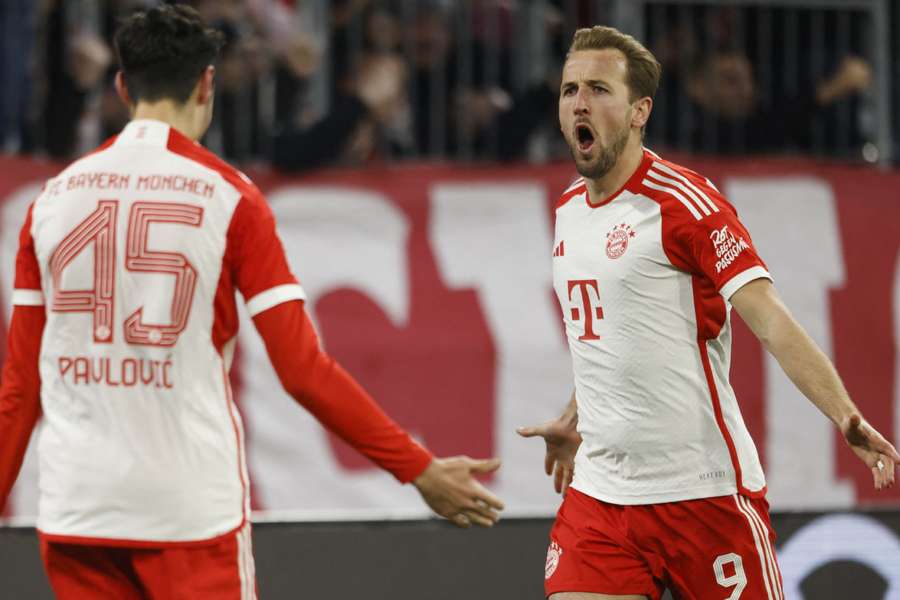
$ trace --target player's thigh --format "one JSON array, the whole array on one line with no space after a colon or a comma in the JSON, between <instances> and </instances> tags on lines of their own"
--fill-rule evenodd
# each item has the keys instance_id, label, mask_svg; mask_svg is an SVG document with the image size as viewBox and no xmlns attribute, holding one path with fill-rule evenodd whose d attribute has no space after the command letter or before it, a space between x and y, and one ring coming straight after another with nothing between
<instances>
[{"instance_id":1,"label":"player's thigh","mask_svg":"<svg viewBox=\"0 0 900 600\"><path fill-rule=\"evenodd\" d=\"M549 597L549 600L648 600L647 596L639 595L612 595L588 593L576 592L564 592L554 594Z\"/></svg>"},{"instance_id":2,"label":"player's thigh","mask_svg":"<svg viewBox=\"0 0 900 600\"><path fill-rule=\"evenodd\" d=\"M131 570L127 556L127 550L74 544L53 543L41 538L41 555L50 585L57 600L86 600L114 598L118 600L141 600L143 597L140 584Z\"/></svg>"},{"instance_id":3,"label":"player's thigh","mask_svg":"<svg viewBox=\"0 0 900 600\"><path fill-rule=\"evenodd\" d=\"M624 512L621 507L602 502L569 487L551 531L545 571L545 594L548 598L565 599L659 599L662 593L662 585L654 575L652 568L634 545L622 533Z\"/></svg>"},{"instance_id":4,"label":"player's thigh","mask_svg":"<svg viewBox=\"0 0 900 600\"><path fill-rule=\"evenodd\" d=\"M679 521L684 524L681 529L672 521L667 528L679 531L679 537L670 539L661 552L665 557L670 587L686 600L726 597L744 600L781 600L783 596L781 577L774 550L775 534L769 520L767 503L764 498L751 499L740 495L735 495L673 504L664 510L684 509L685 513Z\"/></svg>"},{"instance_id":5,"label":"player's thigh","mask_svg":"<svg viewBox=\"0 0 900 600\"><path fill-rule=\"evenodd\" d=\"M220 600L256 600L255 572L250 541L250 529L248 525L235 534L214 544L192 547L178 547L134 553L134 568L153 600L191 600L205 598Z\"/></svg>"}]
</instances>

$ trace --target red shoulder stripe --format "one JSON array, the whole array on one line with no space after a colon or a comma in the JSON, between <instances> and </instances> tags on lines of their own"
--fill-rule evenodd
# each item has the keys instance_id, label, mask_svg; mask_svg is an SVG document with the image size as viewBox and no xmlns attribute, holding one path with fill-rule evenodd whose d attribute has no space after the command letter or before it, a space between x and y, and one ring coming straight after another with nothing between
<instances>
[{"instance_id":1,"label":"red shoulder stripe","mask_svg":"<svg viewBox=\"0 0 900 600\"><path fill-rule=\"evenodd\" d=\"M725 208L734 209L717 188L712 184L710 180L690 168L662 159L655 160L656 169L664 174L668 174L681 182L695 192L710 208L715 207L719 209Z\"/></svg>"},{"instance_id":2,"label":"red shoulder stripe","mask_svg":"<svg viewBox=\"0 0 900 600\"><path fill-rule=\"evenodd\" d=\"M679 214L685 210L697 221L723 210L734 212L733 208L708 180L695 172L667 161L659 160L653 162L641 183L643 193L655 201L675 208Z\"/></svg>"},{"instance_id":3,"label":"red shoulder stripe","mask_svg":"<svg viewBox=\"0 0 900 600\"><path fill-rule=\"evenodd\" d=\"M186 137L171 127L166 148L172 152L196 162L217 172L244 197L251 198L263 198L262 193L248 177L204 147Z\"/></svg>"},{"instance_id":4,"label":"red shoulder stripe","mask_svg":"<svg viewBox=\"0 0 900 600\"><path fill-rule=\"evenodd\" d=\"M558 209L564 205L570 200L575 197L584 194L586 191L586 184L583 178L579 178L565 190L556 204L555 208Z\"/></svg>"}]
</instances>

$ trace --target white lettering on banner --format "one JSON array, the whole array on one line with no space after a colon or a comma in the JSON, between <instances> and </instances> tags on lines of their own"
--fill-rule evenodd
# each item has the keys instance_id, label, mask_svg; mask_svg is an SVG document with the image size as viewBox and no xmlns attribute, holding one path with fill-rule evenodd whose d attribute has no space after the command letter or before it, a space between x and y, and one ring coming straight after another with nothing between
<instances>
[{"instance_id":1,"label":"white lettering on banner","mask_svg":"<svg viewBox=\"0 0 900 600\"><path fill-rule=\"evenodd\" d=\"M900 600L900 540L889 528L870 517L859 515L840 514L823 516L809 523L793 534L779 550L779 563L782 573L785 598L804 600L801 585L806 577L821 566L833 561L851 560L867 566L883 577L887 584L884 600Z\"/></svg>"},{"instance_id":2,"label":"white lettering on banner","mask_svg":"<svg viewBox=\"0 0 900 600\"><path fill-rule=\"evenodd\" d=\"M833 356L828 300L828 290L844 282L844 266L833 193L827 183L815 178L784 177L780 178L727 179L726 195L736 207L743 223L751 233L757 250L769 267L779 292L798 320L827 355ZM766 448L767 463L765 467L771 503L780 509L845 507L853 504L855 495L851 481L836 477L834 426L794 386L771 355L765 354ZM809 248L816 248L816 252L802 251Z\"/></svg>"},{"instance_id":3,"label":"white lettering on banner","mask_svg":"<svg viewBox=\"0 0 900 600\"><path fill-rule=\"evenodd\" d=\"M15 261L18 250L20 229L25 220L29 206L40 193L43 183L32 183L18 189L3 202L0 223L0 283L5 304L4 322L8 324L11 313L11 291L14 287L15 273ZM38 502L38 460L36 444L42 425L41 419L32 435L16 484L12 489L9 501L13 514L35 515Z\"/></svg>"},{"instance_id":4,"label":"white lettering on banner","mask_svg":"<svg viewBox=\"0 0 900 600\"><path fill-rule=\"evenodd\" d=\"M314 319L317 299L337 288L352 288L364 294L379 306L397 327L407 324L409 308L409 283L407 248L410 227L406 215L378 193L349 188L327 187L286 187L268 194L289 262L308 293L308 311ZM413 491L397 484L389 474L377 469L354 473L342 469L335 459L323 429L311 416L287 398L271 366L255 328L244 313L240 330L240 344L244 353L243 392L248 439L260 441L248 444L248 460L258 498L269 510L301 509L315 511L369 508L379 506L397 509L422 508Z\"/></svg>"},{"instance_id":5,"label":"white lettering on banner","mask_svg":"<svg viewBox=\"0 0 900 600\"><path fill-rule=\"evenodd\" d=\"M551 487L541 476L543 445L520 437L515 433L516 426L547 421L557 415L565 404L572 388L571 369L559 323L559 307L552 299L552 272L546 249L552 247L551 227L546 206L546 193L542 186L512 183L442 184L434 186L431 196L432 213L429 234L440 272L449 288L477 290L497 352L497 405L496 438L503 467L498 473L495 488L508 504L525 511L536 510L545 511L559 502ZM540 485L522 484L533 481Z\"/></svg>"}]
</instances>

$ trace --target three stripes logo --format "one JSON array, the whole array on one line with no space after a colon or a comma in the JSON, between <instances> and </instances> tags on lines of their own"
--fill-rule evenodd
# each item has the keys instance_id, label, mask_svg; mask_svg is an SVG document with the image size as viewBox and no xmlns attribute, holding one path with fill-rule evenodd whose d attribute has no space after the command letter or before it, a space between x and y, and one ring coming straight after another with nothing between
<instances>
[{"instance_id":1,"label":"three stripes logo","mask_svg":"<svg viewBox=\"0 0 900 600\"><path fill-rule=\"evenodd\" d=\"M552 256L555 257L561 257L565 256L564 240L562 240L554 249Z\"/></svg>"},{"instance_id":2,"label":"three stripes logo","mask_svg":"<svg viewBox=\"0 0 900 600\"><path fill-rule=\"evenodd\" d=\"M705 217L720 211L719 207L715 204L703 190L684 176L668 166L655 161L647 172L642 184L648 187L668 194L678 200L691 214L698 221Z\"/></svg>"}]
</instances>

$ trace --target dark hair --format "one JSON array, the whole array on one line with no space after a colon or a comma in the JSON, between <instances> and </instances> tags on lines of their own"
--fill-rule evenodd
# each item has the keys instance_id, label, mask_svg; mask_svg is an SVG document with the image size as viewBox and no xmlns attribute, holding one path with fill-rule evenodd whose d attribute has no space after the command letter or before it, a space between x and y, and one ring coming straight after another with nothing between
<instances>
[{"instance_id":1,"label":"dark hair","mask_svg":"<svg viewBox=\"0 0 900 600\"><path fill-rule=\"evenodd\" d=\"M206 25L195 9L184 5L164 5L142 12L137 12L124 20L115 34L115 46L120 67L123 72L132 101L154 101L170 99L182 104L188 100L200 77L209 65L214 62L223 43L222 34Z\"/></svg>"}]
</instances>

